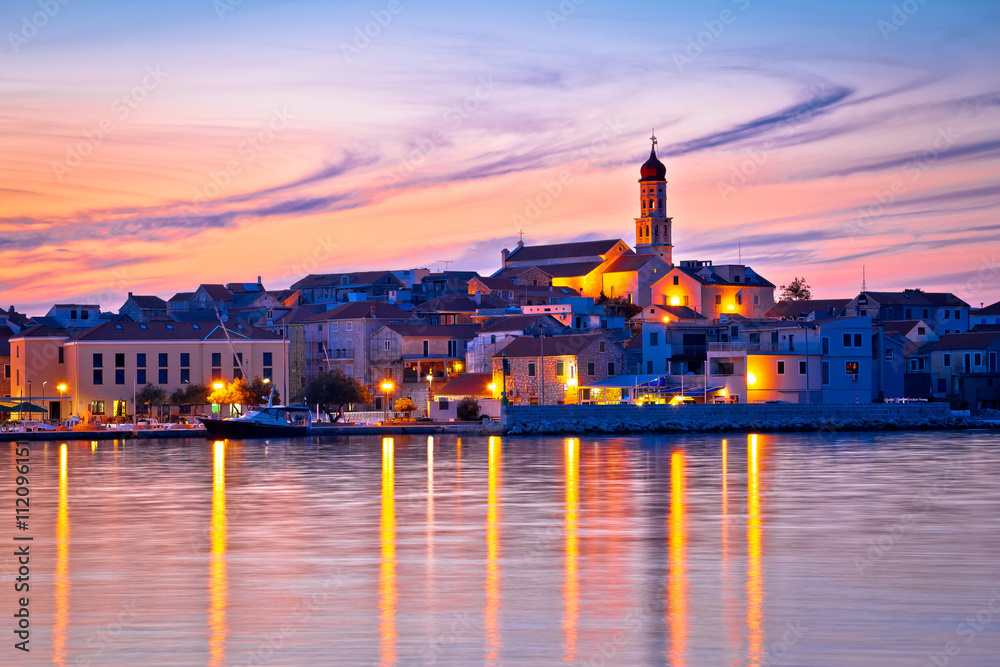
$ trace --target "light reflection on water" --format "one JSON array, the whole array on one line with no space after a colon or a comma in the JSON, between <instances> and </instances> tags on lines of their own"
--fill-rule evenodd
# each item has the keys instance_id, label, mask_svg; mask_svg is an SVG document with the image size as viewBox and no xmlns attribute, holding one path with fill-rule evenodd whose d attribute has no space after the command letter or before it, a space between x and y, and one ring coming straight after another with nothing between
<instances>
[{"instance_id":1,"label":"light reflection on water","mask_svg":"<svg viewBox=\"0 0 1000 667\"><path fill-rule=\"evenodd\" d=\"M608 665L927 664L953 640L961 653L951 664L992 665L1000 650L1000 613L967 640L955 628L990 605L992 589L1000 587L1000 436L979 433L930 434L759 435L724 439L710 436L627 438L491 438L407 437L265 443L185 441L32 444L32 653L16 664L107 665L377 664L382 665ZM12 477L0 480L0 497L13 498ZM3 568L4 586L10 585L12 567Z\"/></svg>"}]
</instances>

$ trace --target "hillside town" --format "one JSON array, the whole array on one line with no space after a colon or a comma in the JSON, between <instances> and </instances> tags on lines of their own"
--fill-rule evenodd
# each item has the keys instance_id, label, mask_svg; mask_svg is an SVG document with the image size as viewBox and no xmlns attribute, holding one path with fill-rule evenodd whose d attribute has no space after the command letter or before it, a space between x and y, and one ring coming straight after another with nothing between
<instances>
[{"instance_id":1,"label":"hillside town","mask_svg":"<svg viewBox=\"0 0 1000 667\"><path fill-rule=\"evenodd\" d=\"M804 278L780 289L749 265L675 258L671 219L667 213L667 178L654 138L648 161L641 165L634 245L620 238L542 245L524 243L498 251L498 270L487 276L474 271L415 269L317 273L275 290L261 281L201 284L168 297L130 293L115 312L91 303L56 303L43 315L27 316L12 305L0 315L0 420L24 418L95 423L135 417L137 390L152 384L164 393L156 414L172 419L206 412L205 393L190 390L246 378L268 383L293 405L305 403L308 384L324 373L338 372L367 386L372 401L353 410L388 413L401 398L410 398L420 415L437 420L455 420L457 403L468 396L477 400L484 416L499 417L501 405L760 403L850 404L909 401L943 401L956 410L1000 409L1000 303L974 308L953 293L872 291L867 286L837 299L813 299Z\"/></svg>"}]
</instances>

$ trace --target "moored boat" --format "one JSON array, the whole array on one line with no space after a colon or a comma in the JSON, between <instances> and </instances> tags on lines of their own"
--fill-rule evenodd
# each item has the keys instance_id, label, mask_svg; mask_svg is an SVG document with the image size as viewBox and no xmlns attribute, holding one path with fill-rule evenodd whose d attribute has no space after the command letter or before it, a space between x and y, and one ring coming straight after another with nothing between
<instances>
[{"instance_id":1,"label":"moored boat","mask_svg":"<svg viewBox=\"0 0 1000 667\"><path fill-rule=\"evenodd\" d=\"M270 406L253 408L244 415L230 419L198 418L206 428L209 437L239 439L298 436L308 435L311 430L311 416L308 408L300 406Z\"/></svg>"}]
</instances>

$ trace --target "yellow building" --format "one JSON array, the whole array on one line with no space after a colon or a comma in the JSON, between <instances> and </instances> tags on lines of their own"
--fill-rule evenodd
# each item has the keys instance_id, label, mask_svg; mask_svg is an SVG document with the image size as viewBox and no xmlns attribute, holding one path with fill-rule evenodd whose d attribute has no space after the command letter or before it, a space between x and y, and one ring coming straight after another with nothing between
<instances>
[{"instance_id":1,"label":"yellow building","mask_svg":"<svg viewBox=\"0 0 1000 667\"><path fill-rule=\"evenodd\" d=\"M683 261L678 265L674 266L651 287L652 303L658 305L687 307L712 321L723 315L738 315L749 318L763 318L774 305L773 295L774 285L745 265L713 265L711 261Z\"/></svg>"},{"instance_id":2,"label":"yellow building","mask_svg":"<svg viewBox=\"0 0 1000 667\"><path fill-rule=\"evenodd\" d=\"M209 385L217 381L228 382L244 374L249 381L256 376L270 380L282 395L286 396L287 343L278 334L247 324L228 322L225 330L216 322L107 322L70 337L49 327L33 327L12 338L12 396L32 396L32 402L48 408L51 419L81 416L90 421L96 418L130 415L134 413L133 392L148 383L159 386L169 394L194 384Z\"/></svg>"}]
</instances>

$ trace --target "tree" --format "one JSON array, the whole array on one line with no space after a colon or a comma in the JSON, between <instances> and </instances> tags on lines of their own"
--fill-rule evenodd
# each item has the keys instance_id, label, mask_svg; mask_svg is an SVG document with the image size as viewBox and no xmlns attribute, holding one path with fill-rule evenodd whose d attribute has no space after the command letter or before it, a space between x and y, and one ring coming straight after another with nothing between
<instances>
[{"instance_id":1,"label":"tree","mask_svg":"<svg viewBox=\"0 0 1000 667\"><path fill-rule=\"evenodd\" d=\"M411 398L407 396L405 396L396 400L394 407L395 412L405 412L409 418L413 411L417 409L417 406Z\"/></svg>"},{"instance_id":2,"label":"tree","mask_svg":"<svg viewBox=\"0 0 1000 667\"><path fill-rule=\"evenodd\" d=\"M208 397L208 402L221 405L252 405L254 398L250 391L249 386L243 378L236 378L231 383L225 384L219 389L214 389Z\"/></svg>"},{"instance_id":3,"label":"tree","mask_svg":"<svg viewBox=\"0 0 1000 667\"><path fill-rule=\"evenodd\" d=\"M367 387L354 377L349 377L338 368L328 372L320 372L317 377L309 382L306 388L306 399L309 404L318 404L327 415L332 423L343 418L344 407L351 404L366 403L372 402L372 397Z\"/></svg>"},{"instance_id":4,"label":"tree","mask_svg":"<svg viewBox=\"0 0 1000 667\"><path fill-rule=\"evenodd\" d=\"M167 398L167 392L160 386L147 383L136 394L136 402L137 406L144 406L146 414L149 414L153 405L161 405Z\"/></svg>"},{"instance_id":5,"label":"tree","mask_svg":"<svg viewBox=\"0 0 1000 667\"><path fill-rule=\"evenodd\" d=\"M255 376L254 380L249 386L249 392L253 397L253 401L249 404L256 405L263 405L267 403L273 387L274 393L272 403L276 405L280 403L280 394L276 387L271 382L264 382L259 376Z\"/></svg>"},{"instance_id":6,"label":"tree","mask_svg":"<svg viewBox=\"0 0 1000 667\"><path fill-rule=\"evenodd\" d=\"M812 298L810 287L807 283L805 277L795 277L789 284L780 286L781 291L782 289L780 300L785 301L807 300Z\"/></svg>"},{"instance_id":7,"label":"tree","mask_svg":"<svg viewBox=\"0 0 1000 667\"><path fill-rule=\"evenodd\" d=\"M196 384L188 386L184 393L183 405L206 405L210 403L209 398L211 391L207 385Z\"/></svg>"},{"instance_id":8,"label":"tree","mask_svg":"<svg viewBox=\"0 0 1000 667\"><path fill-rule=\"evenodd\" d=\"M477 421L480 416L480 406L478 400L473 397L464 397L458 404L456 410L458 419L462 421Z\"/></svg>"},{"instance_id":9,"label":"tree","mask_svg":"<svg viewBox=\"0 0 1000 667\"><path fill-rule=\"evenodd\" d=\"M621 315L627 320L639 313L642 312L642 307L632 302L621 296L615 297L607 297L602 290L599 297L595 301L595 305L604 305L607 315Z\"/></svg>"}]
</instances>

